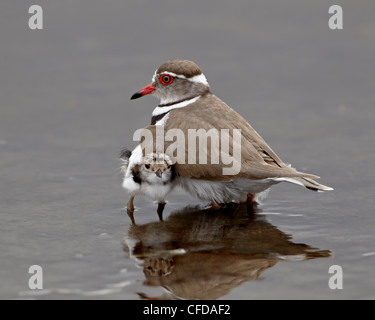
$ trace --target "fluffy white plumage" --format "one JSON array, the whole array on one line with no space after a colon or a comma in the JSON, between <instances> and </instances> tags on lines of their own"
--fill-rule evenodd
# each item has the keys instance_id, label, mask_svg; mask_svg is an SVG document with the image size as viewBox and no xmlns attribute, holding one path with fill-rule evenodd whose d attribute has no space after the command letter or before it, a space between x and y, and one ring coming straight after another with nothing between
<instances>
[{"instance_id":1,"label":"fluffy white plumage","mask_svg":"<svg viewBox=\"0 0 375 320\"><path fill-rule=\"evenodd\" d=\"M140 195L145 196L153 201L164 202L166 195L175 187L175 181L173 173L172 163L168 156L163 154L150 154L143 158L141 147L137 146L132 153L128 152L123 152L121 159L123 163L121 169L124 174L123 184L123 188L133 197Z\"/></svg>"},{"instance_id":2,"label":"fluffy white plumage","mask_svg":"<svg viewBox=\"0 0 375 320\"><path fill-rule=\"evenodd\" d=\"M177 183L185 190L194 197L198 198L204 201L209 201L213 203L231 203L229 202L241 203L246 202L248 194L254 194L255 196L254 201L259 203L267 197L270 187L281 182L287 182L299 185L304 186L301 182L291 178L272 178L260 180L238 179L222 182L192 179L188 179L181 177L177 177Z\"/></svg>"},{"instance_id":3,"label":"fluffy white plumage","mask_svg":"<svg viewBox=\"0 0 375 320\"><path fill-rule=\"evenodd\" d=\"M187 191L194 197L217 204L235 202L237 203L246 202L248 194L257 194L255 201L259 202L260 200L264 199L268 192L268 189L273 185L279 183L279 181L274 181L271 179L258 180L238 179L222 182L191 179L187 179L182 177L178 177L177 180L180 186Z\"/></svg>"}]
</instances>

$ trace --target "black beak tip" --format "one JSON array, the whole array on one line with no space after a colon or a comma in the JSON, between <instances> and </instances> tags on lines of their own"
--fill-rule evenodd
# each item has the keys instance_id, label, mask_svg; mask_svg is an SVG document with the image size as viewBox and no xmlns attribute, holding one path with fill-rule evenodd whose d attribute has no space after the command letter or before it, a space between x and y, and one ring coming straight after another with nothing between
<instances>
[{"instance_id":1,"label":"black beak tip","mask_svg":"<svg viewBox=\"0 0 375 320\"><path fill-rule=\"evenodd\" d=\"M142 95L142 94L138 92L136 93L131 96L131 100L137 99L143 96Z\"/></svg>"}]
</instances>

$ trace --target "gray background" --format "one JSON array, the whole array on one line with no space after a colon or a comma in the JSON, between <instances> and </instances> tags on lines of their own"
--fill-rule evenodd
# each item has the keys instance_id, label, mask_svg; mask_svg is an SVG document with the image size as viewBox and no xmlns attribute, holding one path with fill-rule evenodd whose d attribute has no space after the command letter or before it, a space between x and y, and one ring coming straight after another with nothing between
<instances>
[{"instance_id":1,"label":"gray background","mask_svg":"<svg viewBox=\"0 0 375 320\"><path fill-rule=\"evenodd\" d=\"M334 187L334 192L319 195L288 184L275 186L261 208L269 223L293 237L292 241L334 251L334 257L303 262L282 262L264 272L261 281L247 281L220 298L230 299L299 298L338 299L375 298L374 283L374 198L375 42L374 1L300 1L296 0L248 1L128 1L58 0L18 1L4 0L0 7L0 298L73 299L81 298L138 299L137 291L160 296L162 288L145 286L143 272L122 248L122 238L128 234L130 222L123 210L127 197L121 187L117 157L120 148L136 146L131 137L134 131L147 125L156 102L153 96L130 102L130 96L150 82L154 70L167 59L178 58L193 60L201 67L209 81L213 92L246 118L266 140L282 159L298 168L322 176L321 182ZM34 264L42 265L44 272L44 292L33 292L28 289L28 267ZM342 265L344 272L344 290L334 292L328 288L328 267L334 264ZM328 28L328 7L333 4L343 5L345 29L333 31ZM139 224L156 221L155 205L144 199L138 199L136 219ZM28 29L28 6L38 4L44 8L44 30ZM166 208L166 215L197 200L187 198L182 191L176 191Z\"/></svg>"}]
</instances>

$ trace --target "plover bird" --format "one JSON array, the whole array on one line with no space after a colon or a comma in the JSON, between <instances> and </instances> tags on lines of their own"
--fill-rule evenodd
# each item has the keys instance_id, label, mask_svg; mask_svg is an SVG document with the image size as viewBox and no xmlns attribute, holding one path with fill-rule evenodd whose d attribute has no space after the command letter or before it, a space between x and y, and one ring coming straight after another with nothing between
<instances>
[{"instance_id":1,"label":"plover bird","mask_svg":"<svg viewBox=\"0 0 375 320\"><path fill-rule=\"evenodd\" d=\"M127 149L123 149L120 155L120 158L122 162L121 170L124 175L123 188L127 190L130 195L129 201L127 204L127 212L133 224L135 224L134 215L134 198L138 195L143 195L154 201L158 202L157 212L161 222L164 208L166 204L165 199L166 195L172 190L175 185L175 176L171 160L168 155L160 153L154 153L148 154L143 158L142 163L135 163L128 160L131 158L132 152Z\"/></svg>"},{"instance_id":2,"label":"plover bird","mask_svg":"<svg viewBox=\"0 0 375 320\"><path fill-rule=\"evenodd\" d=\"M245 119L221 100L211 93L209 84L198 65L191 61L185 60L170 60L161 65L155 72L150 84L133 95L130 99L136 99L149 94L159 98L160 102L153 112L151 126L144 128L155 132L155 126L162 125L165 131L178 128L187 136L190 129L203 129L207 131L213 128L220 131L229 129L229 135L232 140L234 129L241 131L241 150L239 159L240 169L238 173L231 175L223 175L223 169L226 165L221 162L217 164L184 163L177 162L174 166L174 170L180 185L192 195L206 201L210 201L214 208L223 203L253 201L255 195L267 190L273 185L284 181L303 186L310 190L317 191L328 191L334 189L316 182L317 176L297 171L282 161L263 139ZM209 161L211 157L211 148L205 151ZM220 135L220 146L223 141ZM187 145L184 152L188 153ZM185 154L187 160L189 155Z\"/></svg>"}]
</instances>

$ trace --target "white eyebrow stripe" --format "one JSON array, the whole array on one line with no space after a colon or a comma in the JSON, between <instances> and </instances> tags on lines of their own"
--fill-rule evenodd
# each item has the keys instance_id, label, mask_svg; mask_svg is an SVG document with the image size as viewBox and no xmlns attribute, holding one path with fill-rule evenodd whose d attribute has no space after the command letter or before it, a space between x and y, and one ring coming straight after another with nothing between
<instances>
[{"instance_id":1,"label":"white eyebrow stripe","mask_svg":"<svg viewBox=\"0 0 375 320\"><path fill-rule=\"evenodd\" d=\"M157 73L157 71L156 69L152 78L152 83L155 82Z\"/></svg>"},{"instance_id":2,"label":"white eyebrow stripe","mask_svg":"<svg viewBox=\"0 0 375 320\"><path fill-rule=\"evenodd\" d=\"M181 75L166 71L167 72L163 72L160 74L167 74L177 78L186 79L192 82L199 83L203 84L208 85L208 82L206 78L202 72L201 74L191 77L192 78L188 78L183 75ZM152 79L152 82L154 82L156 78L156 71Z\"/></svg>"},{"instance_id":3,"label":"white eyebrow stripe","mask_svg":"<svg viewBox=\"0 0 375 320\"><path fill-rule=\"evenodd\" d=\"M195 77L189 78L189 81L195 82L197 83L201 83L207 85L208 85L208 82L204 74L202 72L202 74L194 76Z\"/></svg>"}]
</instances>

